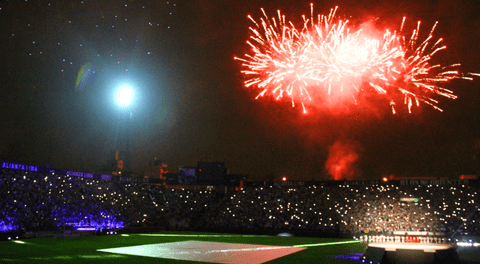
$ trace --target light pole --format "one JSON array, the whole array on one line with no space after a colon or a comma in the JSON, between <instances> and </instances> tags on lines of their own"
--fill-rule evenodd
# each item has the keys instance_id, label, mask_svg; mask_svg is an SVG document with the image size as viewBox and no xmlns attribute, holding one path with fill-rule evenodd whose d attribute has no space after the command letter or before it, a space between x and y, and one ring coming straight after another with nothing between
<instances>
[{"instance_id":1,"label":"light pole","mask_svg":"<svg viewBox=\"0 0 480 264\"><path fill-rule=\"evenodd\" d=\"M129 85L125 84L120 86L115 92L114 98L117 105L121 108L124 113L123 116L127 113L126 121L124 121L124 118L121 118L121 122L123 123L122 136L121 135L122 140L121 145L125 144L125 148L122 159L123 159L123 170L127 172L131 172L131 153L130 149L131 131L131 120L132 116L131 105L134 99L135 94L133 88Z\"/></svg>"}]
</instances>

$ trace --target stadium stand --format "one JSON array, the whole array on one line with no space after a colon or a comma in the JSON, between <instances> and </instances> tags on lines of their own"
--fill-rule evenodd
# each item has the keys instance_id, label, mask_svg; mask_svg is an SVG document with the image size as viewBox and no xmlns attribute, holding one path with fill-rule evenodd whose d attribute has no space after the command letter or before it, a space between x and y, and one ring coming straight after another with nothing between
<instances>
[{"instance_id":1,"label":"stadium stand","mask_svg":"<svg viewBox=\"0 0 480 264\"><path fill-rule=\"evenodd\" d=\"M0 173L0 231L27 234L44 231L86 228L101 230L154 226L167 230L240 230L246 232L306 232L316 234L392 235L396 232L425 232L440 233L447 237L455 234L480 236L479 185L479 180L408 182L393 181L385 183L380 181L358 182L309 182L293 186L285 186L264 182L235 191L179 188L167 188L161 185L142 182L125 182L13 169L2 169Z\"/></svg>"}]
</instances>

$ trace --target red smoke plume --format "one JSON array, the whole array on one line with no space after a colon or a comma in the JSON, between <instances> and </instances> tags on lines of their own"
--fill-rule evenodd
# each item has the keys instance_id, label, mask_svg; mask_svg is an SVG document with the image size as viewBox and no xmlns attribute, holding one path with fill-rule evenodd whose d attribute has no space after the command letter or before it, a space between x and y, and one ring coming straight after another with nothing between
<instances>
[{"instance_id":1,"label":"red smoke plume","mask_svg":"<svg viewBox=\"0 0 480 264\"><path fill-rule=\"evenodd\" d=\"M358 152L359 148L359 144L354 142L348 142L336 141L329 149L329 155L325 165L325 167L333 180L353 180L357 171L355 164L359 157Z\"/></svg>"}]
</instances>

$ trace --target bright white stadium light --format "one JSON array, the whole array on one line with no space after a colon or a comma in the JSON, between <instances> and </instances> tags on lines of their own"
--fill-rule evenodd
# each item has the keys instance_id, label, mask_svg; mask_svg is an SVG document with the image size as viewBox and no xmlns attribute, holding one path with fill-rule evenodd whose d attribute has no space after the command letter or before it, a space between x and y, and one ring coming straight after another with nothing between
<instances>
[{"instance_id":1,"label":"bright white stadium light","mask_svg":"<svg viewBox=\"0 0 480 264\"><path fill-rule=\"evenodd\" d=\"M115 96L115 100L117 104L121 107L126 107L130 105L132 103L134 95L134 91L132 87L128 85L121 85L116 92Z\"/></svg>"}]
</instances>

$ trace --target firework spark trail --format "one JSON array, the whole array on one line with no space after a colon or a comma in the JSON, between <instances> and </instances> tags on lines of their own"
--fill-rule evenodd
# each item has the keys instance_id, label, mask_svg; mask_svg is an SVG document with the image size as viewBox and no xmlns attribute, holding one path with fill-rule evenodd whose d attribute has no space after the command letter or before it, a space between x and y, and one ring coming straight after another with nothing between
<instances>
[{"instance_id":1,"label":"firework spark trail","mask_svg":"<svg viewBox=\"0 0 480 264\"><path fill-rule=\"evenodd\" d=\"M261 90L256 99L271 93L278 101L285 95L290 97L293 106L299 101L306 113L305 102L318 104L327 96L338 95L332 99L339 101L343 98L351 98L355 104L363 94L372 92L386 96L395 114L395 94L401 93L410 113L413 105L419 106L420 102L426 103L436 109L442 111L437 105L438 101L430 97L435 94L453 99L457 98L453 92L443 87L444 83L457 78L471 80L471 76L479 76L473 72L465 76L454 70L459 64L445 66L429 64L433 55L447 47L440 46L442 38L431 45L436 22L425 40L418 44L420 21L407 42L402 32L406 18L403 18L400 32L387 30L380 38L371 37L360 30L352 31L347 20L334 20L337 8L332 9L327 16L319 14L315 22L312 4L310 18L303 17L302 29L297 29L292 22L286 22L285 17L278 11L278 17L269 18L261 8L264 17L258 22L249 17L256 27L250 29L252 35L247 43L253 51L242 58L235 57L245 69L241 71L247 79L245 83L245 87L255 87Z\"/></svg>"}]
</instances>

